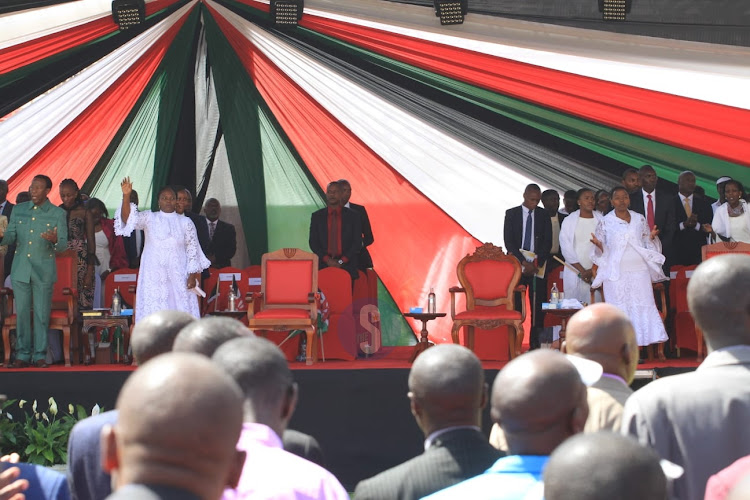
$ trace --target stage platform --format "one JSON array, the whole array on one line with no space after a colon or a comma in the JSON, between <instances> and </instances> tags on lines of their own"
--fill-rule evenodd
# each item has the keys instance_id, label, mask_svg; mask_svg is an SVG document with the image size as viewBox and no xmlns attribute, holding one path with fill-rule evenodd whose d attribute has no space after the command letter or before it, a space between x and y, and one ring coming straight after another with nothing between
<instances>
[{"instance_id":1,"label":"stage platform","mask_svg":"<svg viewBox=\"0 0 750 500\"><path fill-rule=\"evenodd\" d=\"M328 467L350 491L361 480L423 452L423 437L410 412L407 394L407 380L410 367L408 360L412 347L400 347L368 359L320 362L311 366L300 363L290 363L300 388L300 399L290 427L315 436L323 447ZM113 409L122 384L135 367L115 364L67 367L54 365L46 369L28 369L17 370L0 368L0 392L13 399L38 400L43 409L50 396L54 396L60 408L66 408L69 403L82 404L89 409L98 404L106 409ZM694 356L641 365L638 370L651 370L658 377L694 370L698 364ZM507 362L482 362L490 385L499 371ZM485 410L483 426L488 436L491 425L489 411ZM650 377L634 381L634 386L640 387L650 381Z\"/></svg>"}]
</instances>

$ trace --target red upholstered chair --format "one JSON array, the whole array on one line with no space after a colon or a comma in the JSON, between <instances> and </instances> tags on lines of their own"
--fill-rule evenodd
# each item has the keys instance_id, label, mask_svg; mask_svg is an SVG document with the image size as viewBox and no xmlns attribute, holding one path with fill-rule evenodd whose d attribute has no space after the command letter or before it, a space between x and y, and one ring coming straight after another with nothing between
<instances>
[{"instance_id":1,"label":"red upholstered chair","mask_svg":"<svg viewBox=\"0 0 750 500\"><path fill-rule=\"evenodd\" d=\"M518 284L521 277L521 265L513 255L506 255L500 247L486 243L476 249L474 254L465 256L457 265L457 274L461 287L453 287L449 289L451 295L452 339L454 344L459 344L459 331L463 326L467 327L467 347L474 351L474 328L491 329L501 326L509 326L509 358L515 357L524 337L523 322L525 318L525 303L521 312L514 310L514 292L525 293L526 287ZM466 293L466 310L456 314L455 307L455 293Z\"/></svg>"},{"instance_id":2,"label":"red upholstered chair","mask_svg":"<svg viewBox=\"0 0 750 500\"><path fill-rule=\"evenodd\" d=\"M136 296L134 287L137 285L138 269L131 269L125 268L113 271L108 275L105 281L105 288L104 307L111 308L112 297L117 288L123 301L123 308L129 307L135 309Z\"/></svg>"},{"instance_id":3,"label":"red upholstered chair","mask_svg":"<svg viewBox=\"0 0 750 500\"><path fill-rule=\"evenodd\" d=\"M77 260L73 252L67 251L56 256L57 280L53 288L52 305L50 316L49 329L63 330L63 349L66 366L71 366L70 359L70 349L71 329L76 326L78 316L77 265ZM2 330L2 334L4 342L5 365L8 366L10 354L10 330L16 328L17 322L17 314L11 314L5 320ZM8 297L8 305L9 311L13 311L13 289L5 288L0 292Z\"/></svg>"},{"instance_id":4,"label":"red upholstered chair","mask_svg":"<svg viewBox=\"0 0 750 500\"><path fill-rule=\"evenodd\" d=\"M203 283L207 297L203 299L202 308L202 315L205 315L212 311L224 311L228 309L228 297L233 279L236 281L239 292L238 297L245 297L247 293L251 291L249 283L249 275L246 271L231 267L227 267L219 269L211 268L210 275ZM245 306L245 301L238 300L236 304L237 309L240 310ZM218 291L218 297L209 303L208 300Z\"/></svg>"},{"instance_id":5,"label":"red upholstered chair","mask_svg":"<svg viewBox=\"0 0 750 500\"><path fill-rule=\"evenodd\" d=\"M329 320L328 331L321 335L321 343L318 354L326 359L354 360L357 352L355 321L353 313L353 298L350 274L342 269L334 268L326 268L318 271L318 286L325 296L329 305Z\"/></svg>"},{"instance_id":6,"label":"red upholstered chair","mask_svg":"<svg viewBox=\"0 0 750 500\"><path fill-rule=\"evenodd\" d=\"M299 329L304 330L307 336L306 359L308 364L313 364L317 359L317 350L315 334L317 322L317 311L316 298L318 287L318 258L315 254L292 248L286 248L262 255L261 270L261 293L248 293L248 327L253 330L264 330L285 331ZM260 301L259 311L255 313L254 302Z\"/></svg>"},{"instance_id":7,"label":"red upholstered chair","mask_svg":"<svg viewBox=\"0 0 750 500\"><path fill-rule=\"evenodd\" d=\"M702 248L702 261L715 256L730 253L739 253L750 254L750 244L741 242L720 242L710 245L704 245Z\"/></svg>"}]
</instances>

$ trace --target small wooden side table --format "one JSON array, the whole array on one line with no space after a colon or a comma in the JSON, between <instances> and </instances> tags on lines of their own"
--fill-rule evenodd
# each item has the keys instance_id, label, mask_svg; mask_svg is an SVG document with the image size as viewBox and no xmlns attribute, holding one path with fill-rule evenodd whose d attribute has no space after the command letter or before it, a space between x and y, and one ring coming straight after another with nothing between
<instances>
[{"instance_id":1,"label":"small wooden side table","mask_svg":"<svg viewBox=\"0 0 750 500\"><path fill-rule=\"evenodd\" d=\"M81 313L81 329L79 339L79 344L80 354L84 353L86 348L89 347L89 339L88 334L92 328L112 328L121 327L123 336L123 351L126 357L129 348L130 326L131 315L126 316L122 315L114 315L108 314L100 316L86 316ZM89 356L92 363L95 358L95 353L93 351ZM118 348L116 361L120 363L119 352Z\"/></svg>"},{"instance_id":2,"label":"small wooden side table","mask_svg":"<svg viewBox=\"0 0 750 500\"><path fill-rule=\"evenodd\" d=\"M565 339L565 334L566 330L567 322L575 313L582 309L570 308L564 308L562 309L545 309L544 312L553 316L560 318L561 322L561 328L559 336L560 342L560 348L562 347L562 343Z\"/></svg>"},{"instance_id":3,"label":"small wooden side table","mask_svg":"<svg viewBox=\"0 0 750 500\"><path fill-rule=\"evenodd\" d=\"M422 321L421 337L419 341L416 345L413 353L409 362L413 362L420 353L433 345L428 338L427 324L429 321L439 317L444 317L448 313L403 313L404 317L408 317L420 320Z\"/></svg>"}]
</instances>

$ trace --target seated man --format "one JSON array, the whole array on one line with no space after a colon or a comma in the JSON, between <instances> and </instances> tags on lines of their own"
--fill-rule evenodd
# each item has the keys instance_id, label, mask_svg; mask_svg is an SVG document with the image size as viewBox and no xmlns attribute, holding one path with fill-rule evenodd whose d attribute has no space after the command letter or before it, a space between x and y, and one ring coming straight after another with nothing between
<instances>
[{"instance_id":1,"label":"seated man","mask_svg":"<svg viewBox=\"0 0 750 500\"><path fill-rule=\"evenodd\" d=\"M358 278L358 258L362 245L361 217L353 210L343 207L341 203L342 198L341 187L338 182L332 182L327 186L326 195L327 207L312 213L309 234L309 245L311 249L319 258L319 269L330 267L342 268L350 274L353 280Z\"/></svg>"}]
</instances>

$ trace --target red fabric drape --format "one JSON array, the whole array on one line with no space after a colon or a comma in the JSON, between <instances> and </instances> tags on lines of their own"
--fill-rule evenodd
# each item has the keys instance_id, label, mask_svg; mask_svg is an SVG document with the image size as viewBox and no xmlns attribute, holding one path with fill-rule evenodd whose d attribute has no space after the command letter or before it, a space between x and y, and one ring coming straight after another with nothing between
<instances>
[{"instance_id":1,"label":"red fabric drape","mask_svg":"<svg viewBox=\"0 0 750 500\"><path fill-rule=\"evenodd\" d=\"M750 110L742 109L624 85L545 68L393 33L305 14L300 25L405 63L500 93L554 109L631 133L678 147L740 164L750 165ZM260 8L257 2L243 0L248 4Z\"/></svg>"},{"instance_id":2,"label":"red fabric drape","mask_svg":"<svg viewBox=\"0 0 750 500\"><path fill-rule=\"evenodd\" d=\"M0 49L0 75L6 73L97 39L116 31L118 28L110 14L87 23L37 38L15 45ZM146 15L149 16L179 1L180 0L157 0L146 4Z\"/></svg>"},{"instance_id":3,"label":"red fabric drape","mask_svg":"<svg viewBox=\"0 0 750 500\"><path fill-rule=\"evenodd\" d=\"M43 173L52 179L54 187L49 196L53 203L58 204L60 200L57 185L63 178L72 178L81 184L86 180L157 69L174 38L190 14L189 10L156 42L111 86L90 106L74 120L33 158L9 179L9 192L16 192L27 189L35 175Z\"/></svg>"},{"instance_id":4,"label":"red fabric drape","mask_svg":"<svg viewBox=\"0 0 750 500\"><path fill-rule=\"evenodd\" d=\"M265 100L317 182L322 186L335 179L347 178L353 186L353 201L366 205L375 235L375 242L370 248L379 276L403 311L414 305L426 307L426 297L430 287L435 287L439 310L448 311L450 306L448 288L457 284L456 265L463 256L472 252L480 243L378 156L351 132L277 68L225 19L209 6L211 13L236 52ZM450 316L429 323L430 338L440 342L450 342ZM415 331L421 330L421 323L411 323Z\"/></svg>"}]
</instances>

